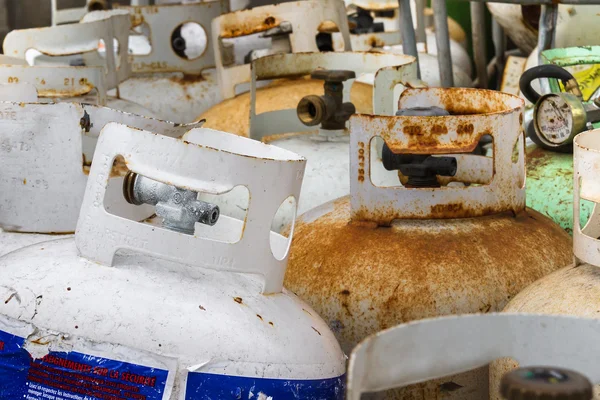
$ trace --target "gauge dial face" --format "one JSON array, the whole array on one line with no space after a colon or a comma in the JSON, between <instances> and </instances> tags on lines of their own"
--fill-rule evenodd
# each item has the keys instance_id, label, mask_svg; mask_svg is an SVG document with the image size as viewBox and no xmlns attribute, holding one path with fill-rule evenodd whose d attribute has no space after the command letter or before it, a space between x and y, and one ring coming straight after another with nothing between
<instances>
[{"instance_id":1,"label":"gauge dial face","mask_svg":"<svg viewBox=\"0 0 600 400\"><path fill-rule=\"evenodd\" d=\"M538 106L536 117L536 124L540 134L549 142L556 144L560 144L566 141L570 138L573 127L573 116L571 108L567 102L560 95L553 95L543 98Z\"/></svg>"}]
</instances>

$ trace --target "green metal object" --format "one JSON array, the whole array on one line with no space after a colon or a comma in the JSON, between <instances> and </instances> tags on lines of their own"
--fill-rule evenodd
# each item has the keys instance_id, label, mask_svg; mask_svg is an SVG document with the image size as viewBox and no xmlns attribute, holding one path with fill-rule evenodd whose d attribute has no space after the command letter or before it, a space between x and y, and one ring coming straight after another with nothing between
<instances>
[{"instance_id":1,"label":"green metal object","mask_svg":"<svg viewBox=\"0 0 600 400\"><path fill-rule=\"evenodd\" d=\"M572 234L573 226L573 155L544 150L533 144L526 147L527 161L527 206L536 210L552 219L570 234ZM593 208L593 204L587 203L581 205L580 223L584 224L588 220Z\"/></svg>"},{"instance_id":2,"label":"green metal object","mask_svg":"<svg viewBox=\"0 0 600 400\"><path fill-rule=\"evenodd\" d=\"M527 160L527 205L551 218L571 235L573 230L573 153L559 153L542 149L533 144L526 147ZM578 47L553 49L542 52L542 60L547 64L553 64L563 67L585 64L600 64L600 46L589 46L587 47ZM588 219L593 208L593 203L582 203L580 224L584 224ZM557 80L550 79L550 86L552 93L561 92L561 87ZM600 123L594 123L594 127L600 127Z\"/></svg>"}]
</instances>

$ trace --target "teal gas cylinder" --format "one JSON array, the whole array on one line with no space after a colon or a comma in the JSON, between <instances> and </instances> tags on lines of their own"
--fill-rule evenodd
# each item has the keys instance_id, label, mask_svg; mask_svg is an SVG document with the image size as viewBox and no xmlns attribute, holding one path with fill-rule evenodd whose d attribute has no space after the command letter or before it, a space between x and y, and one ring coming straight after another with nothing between
<instances>
[{"instance_id":1,"label":"teal gas cylinder","mask_svg":"<svg viewBox=\"0 0 600 400\"><path fill-rule=\"evenodd\" d=\"M597 91L589 89L595 80L593 74L582 74L583 69L594 64L600 64L600 46L588 46L546 50L542 53L543 65L529 69L522 75L520 84L521 90L527 99L535 104L533 118L525 123L528 138L527 152L527 206L532 208L550 217L572 235L573 221L573 167L572 142L575 135L589 129L600 127L600 102L593 100ZM540 96L531 86L532 81L539 78L549 78L550 93ZM592 209L590 205L583 205L581 211L581 220L586 222Z\"/></svg>"}]
</instances>

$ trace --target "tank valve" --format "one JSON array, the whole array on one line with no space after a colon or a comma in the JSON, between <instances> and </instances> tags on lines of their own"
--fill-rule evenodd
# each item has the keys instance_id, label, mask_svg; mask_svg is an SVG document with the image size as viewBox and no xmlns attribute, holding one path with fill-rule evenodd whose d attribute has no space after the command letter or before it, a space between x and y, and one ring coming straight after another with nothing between
<instances>
[{"instance_id":1,"label":"tank valve","mask_svg":"<svg viewBox=\"0 0 600 400\"><path fill-rule=\"evenodd\" d=\"M344 130L346 121L356 112L355 106L349 102L343 103L343 82L356 76L354 71L344 70L316 70L311 75L311 79L317 79L324 80L324 96L309 95L301 99L297 107L297 113L298 117L303 124L307 126L313 126L321 124L321 128L327 130Z\"/></svg>"},{"instance_id":2,"label":"tank valve","mask_svg":"<svg viewBox=\"0 0 600 400\"><path fill-rule=\"evenodd\" d=\"M382 153L382 159L384 167L389 171L398 170L405 176L409 178L405 187L424 188L441 187L436 176L455 176L457 169L457 162L455 157L442 156L436 157L428 155L404 154L396 154L391 151L387 145L384 145Z\"/></svg>"},{"instance_id":3,"label":"tank valve","mask_svg":"<svg viewBox=\"0 0 600 400\"><path fill-rule=\"evenodd\" d=\"M521 368L508 373L502 377L500 388L500 393L503 398L509 400L533 400L540 399L575 400L591 400L593 397L593 387L589 380L584 376L574 371L549 367L531 367L527 368Z\"/></svg>"},{"instance_id":4,"label":"tank valve","mask_svg":"<svg viewBox=\"0 0 600 400\"><path fill-rule=\"evenodd\" d=\"M194 234L194 227L196 222L211 226L216 224L220 215L220 211L217 205L198 200L198 193L190 190L182 189L130 172L124 178L123 193L127 202L136 205L147 204L156 206L156 214L163 219L163 225L170 229L188 234Z\"/></svg>"}]
</instances>

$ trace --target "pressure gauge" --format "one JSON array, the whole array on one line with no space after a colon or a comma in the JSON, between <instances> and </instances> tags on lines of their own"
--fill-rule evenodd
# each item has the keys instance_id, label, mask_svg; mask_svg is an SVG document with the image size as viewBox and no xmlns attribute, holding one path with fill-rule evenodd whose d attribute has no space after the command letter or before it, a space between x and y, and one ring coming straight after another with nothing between
<instances>
[{"instance_id":1,"label":"pressure gauge","mask_svg":"<svg viewBox=\"0 0 600 400\"><path fill-rule=\"evenodd\" d=\"M576 135L586 129L587 116L585 107L580 98L570 93L552 93L541 96L535 105L534 112L534 124L535 132L539 140L549 147L559 147L571 143Z\"/></svg>"}]
</instances>

